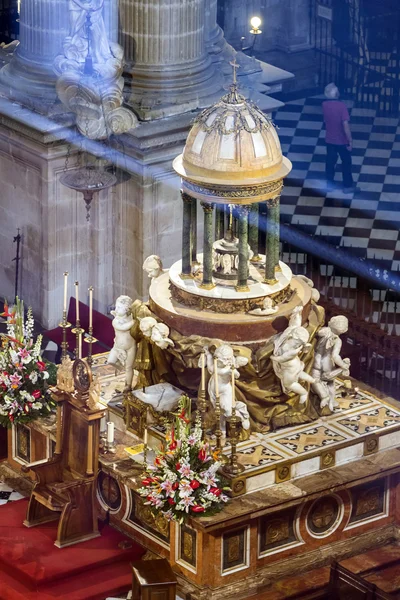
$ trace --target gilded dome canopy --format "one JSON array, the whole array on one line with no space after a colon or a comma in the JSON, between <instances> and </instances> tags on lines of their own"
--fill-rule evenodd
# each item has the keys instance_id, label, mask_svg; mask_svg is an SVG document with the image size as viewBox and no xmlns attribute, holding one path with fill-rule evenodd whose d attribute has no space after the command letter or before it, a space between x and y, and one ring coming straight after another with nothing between
<instances>
[{"instance_id":1,"label":"gilded dome canopy","mask_svg":"<svg viewBox=\"0 0 400 600\"><path fill-rule=\"evenodd\" d=\"M174 160L174 169L182 178L200 183L209 183L238 185L255 184L282 179L291 171L291 162L282 156L279 138L272 120L257 107L238 93L236 82L233 82L229 93L222 97L219 102L203 111L197 116L189 133L183 153Z\"/></svg>"}]
</instances>

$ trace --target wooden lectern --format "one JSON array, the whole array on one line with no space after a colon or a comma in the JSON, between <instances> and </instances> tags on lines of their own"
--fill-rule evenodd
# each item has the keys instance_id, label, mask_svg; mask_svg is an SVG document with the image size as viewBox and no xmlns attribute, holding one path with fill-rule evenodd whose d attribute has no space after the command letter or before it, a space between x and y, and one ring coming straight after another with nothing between
<instances>
[{"instance_id":1,"label":"wooden lectern","mask_svg":"<svg viewBox=\"0 0 400 600\"><path fill-rule=\"evenodd\" d=\"M36 476L36 482L32 492L24 524L29 528L45 522L59 519L57 535L55 545L60 548L87 540L99 536L97 517L94 507L98 466L100 419L105 415L105 411L97 405L99 387L93 378L91 368L86 361L78 359L73 362L67 357L60 366L57 378L57 387L52 394L57 403L57 433L55 454L53 458L43 463L28 465L24 470L32 470Z\"/></svg>"}]
</instances>

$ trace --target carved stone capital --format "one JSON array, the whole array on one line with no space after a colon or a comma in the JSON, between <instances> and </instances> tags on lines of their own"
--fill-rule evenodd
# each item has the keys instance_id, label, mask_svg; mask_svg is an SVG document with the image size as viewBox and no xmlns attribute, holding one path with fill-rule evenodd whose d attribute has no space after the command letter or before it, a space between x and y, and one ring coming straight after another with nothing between
<instances>
[{"instance_id":1,"label":"carved stone capital","mask_svg":"<svg viewBox=\"0 0 400 600\"><path fill-rule=\"evenodd\" d=\"M280 205L280 195L278 195L266 201L266 203L268 208L272 208Z\"/></svg>"},{"instance_id":2,"label":"carved stone capital","mask_svg":"<svg viewBox=\"0 0 400 600\"><path fill-rule=\"evenodd\" d=\"M251 209L251 205L235 205L235 211L239 217L247 217Z\"/></svg>"},{"instance_id":3,"label":"carved stone capital","mask_svg":"<svg viewBox=\"0 0 400 600\"><path fill-rule=\"evenodd\" d=\"M202 200L201 204L202 208L203 208L204 212L209 213L213 211L214 207L214 203L203 202Z\"/></svg>"},{"instance_id":4,"label":"carved stone capital","mask_svg":"<svg viewBox=\"0 0 400 600\"><path fill-rule=\"evenodd\" d=\"M181 195L182 201L188 203L192 203L193 198L182 190L180 191Z\"/></svg>"}]
</instances>

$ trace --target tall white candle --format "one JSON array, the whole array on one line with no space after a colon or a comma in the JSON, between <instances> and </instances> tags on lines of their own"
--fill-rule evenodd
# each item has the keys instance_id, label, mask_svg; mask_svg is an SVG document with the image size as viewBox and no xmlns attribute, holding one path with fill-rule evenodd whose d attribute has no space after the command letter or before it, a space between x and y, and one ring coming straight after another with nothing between
<instances>
[{"instance_id":1,"label":"tall white candle","mask_svg":"<svg viewBox=\"0 0 400 600\"><path fill-rule=\"evenodd\" d=\"M107 422L107 442L109 443L113 443L114 441L114 423L112 422Z\"/></svg>"},{"instance_id":2,"label":"tall white candle","mask_svg":"<svg viewBox=\"0 0 400 600\"><path fill-rule=\"evenodd\" d=\"M201 374L201 389L202 391L205 390L205 353L202 354L201 369L202 369Z\"/></svg>"},{"instance_id":3,"label":"tall white candle","mask_svg":"<svg viewBox=\"0 0 400 600\"><path fill-rule=\"evenodd\" d=\"M66 311L67 309L67 290L68 276L68 272L64 272L64 291L63 306L63 310Z\"/></svg>"},{"instance_id":4,"label":"tall white candle","mask_svg":"<svg viewBox=\"0 0 400 600\"><path fill-rule=\"evenodd\" d=\"M105 416L101 418L100 425L100 431L102 432L106 431L107 425L106 417Z\"/></svg>"},{"instance_id":5,"label":"tall white candle","mask_svg":"<svg viewBox=\"0 0 400 600\"><path fill-rule=\"evenodd\" d=\"M147 445L148 443L148 430L147 425L146 423L144 430L144 444Z\"/></svg>"},{"instance_id":6,"label":"tall white candle","mask_svg":"<svg viewBox=\"0 0 400 600\"><path fill-rule=\"evenodd\" d=\"M76 321L79 321L79 282L77 281L75 281L75 288L76 306Z\"/></svg>"},{"instance_id":7,"label":"tall white candle","mask_svg":"<svg viewBox=\"0 0 400 600\"><path fill-rule=\"evenodd\" d=\"M215 389L215 393L217 397L219 394L219 388L218 377L217 364L217 360L218 359L214 358L214 373Z\"/></svg>"},{"instance_id":8,"label":"tall white candle","mask_svg":"<svg viewBox=\"0 0 400 600\"><path fill-rule=\"evenodd\" d=\"M81 359L82 357L82 333L79 333L78 340L78 358Z\"/></svg>"},{"instance_id":9,"label":"tall white candle","mask_svg":"<svg viewBox=\"0 0 400 600\"><path fill-rule=\"evenodd\" d=\"M92 320L93 302L93 287L91 286L88 288L89 292L89 328L92 328Z\"/></svg>"},{"instance_id":10,"label":"tall white candle","mask_svg":"<svg viewBox=\"0 0 400 600\"><path fill-rule=\"evenodd\" d=\"M236 405L235 392L235 379L234 368L232 368L231 375L232 394L232 409L233 409L235 409ZM233 415L235 414L234 410L233 410Z\"/></svg>"}]
</instances>

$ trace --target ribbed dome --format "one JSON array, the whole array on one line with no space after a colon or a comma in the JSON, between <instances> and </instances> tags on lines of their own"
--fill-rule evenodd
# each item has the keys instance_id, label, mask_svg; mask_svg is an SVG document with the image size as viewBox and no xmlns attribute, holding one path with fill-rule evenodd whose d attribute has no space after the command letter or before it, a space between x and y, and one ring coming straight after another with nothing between
<instances>
[{"instance_id":1,"label":"ribbed dome","mask_svg":"<svg viewBox=\"0 0 400 600\"><path fill-rule=\"evenodd\" d=\"M236 85L232 84L230 92L216 104L200 113L196 119L189 133L183 153L174 160L174 168L183 178L195 181L222 183L226 184L233 180L240 180L241 184L269 181L285 177L291 169L291 163L282 154L279 138L272 121L253 104L237 93Z\"/></svg>"}]
</instances>

